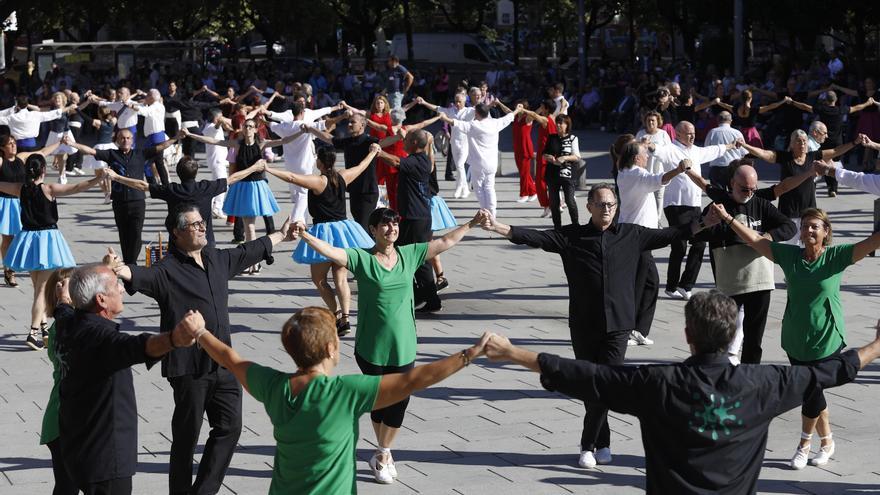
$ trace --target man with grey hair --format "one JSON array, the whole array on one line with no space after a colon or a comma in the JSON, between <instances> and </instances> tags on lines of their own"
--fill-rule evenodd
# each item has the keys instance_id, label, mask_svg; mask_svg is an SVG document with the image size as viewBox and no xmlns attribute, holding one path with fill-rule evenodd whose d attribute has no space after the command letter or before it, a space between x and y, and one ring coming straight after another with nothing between
<instances>
[{"instance_id":1,"label":"man with grey hair","mask_svg":"<svg viewBox=\"0 0 880 495\"><path fill-rule=\"evenodd\" d=\"M450 137L450 148L445 175L446 180L455 180L452 174L452 167L454 167L458 175L456 188L454 194L454 198L465 198L470 194L465 167L469 152L467 135L458 127L452 126ZM442 107L430 103L419 97L415 98L417 103L437 112L445 114L448 118L464 121L472 121L474 117L474 106L466 107L467 95L459 90L454 96L450 107Z\"/></svg>"},{"instance_id":2,"label":"man with grey hair","mask_svg":"<svg viewBox=\"0 0 880 495\"><path fill-rule=\"evenodd\" d=\"M702 218L698 215L690 224L658 229L616 222L617 198L612 184L600 183L592 187L588 195L587 208L591 215L589 223L582 225L567 225L558 230L541 231L505 225L492 218L482 225L484 229L501 234L515 244L523 244L560 255L569 287L569 328L575 357L601 364L618 365L624 362L628 339L636 325L636 283L637 267L643 251L661 248L681 239L688 239L695 232L718 223L717 215L711 214ZM608 408L599 401L588 400L585 404L586 412L581 440L581 450L578 462L581 467L590 468L611 462L610 433L606 418Z\"/></svg>"},{"instance_id":3,"label":"man with grey hair","mask_svg":"<svg viewBox=\"0 0 880 495\"><path fill-rule=\"evenodd\" d=\"M161 95L157 89L153 88L148 91L142 105L132 102L131 106L139 116L144 116L144 121L143 132L150 146L156 146L168 140L168 136L165 133L165 116L166 112ZM171 159L171 149L166 149L163 153L156 156L155 161L156 168L160 176L161 183L164 185L169 185L169 178L165 163Z\"/></svg>"},{"instance_id":4,"label":"man with grey hair","mask_svg":"<svg viewBox=\"0 0 880 495\"><path fill-rule=\"evenodd\" d=\"M594 360L573 360L546 353L539 354L515 346L504 336L492 335L485 348L490 360L512 362L540 374L540 383L545 389L577 399L605 403L612 411L635 416L640 420L645 454L648 493L754 493L765 453L769 425L773 418L799 405L816 390L842 385L853 380L859 371L880 356L880 325L874 340L861 348L848 350L814 366L790 366L768 365L734 366L729 363L725 351L735 328L736 304L717 290L695 294L685 307L685 336L692 355L684 363L635 366L609 366Z\"/></svg>"},{"instance_id":5,"label":"man with grey hair","mask_svg":"<svg viewBox=\"0 0 880 495\"><path fill-rule=\"evenodd\" d=\"M732 118L732 114L725 110L718 113L718 126L710 130L705 140L705 146L734 143L738 140L744 139L742 133L737 129L731 127ZM739 159L747 154L744 150L737 148L733 148L728 150L721 156L709 162L709 174L710 183L714 186L721 189L727 189L729 175L726 167L734 160Z\"/></svg>"},{"instance_id":6,"label":"man with grey hair","mask_svg":"<svg viewBox=\"0 0 880 495\"><path fill-rule=\"evenodd\" d=\"M59 290L59 302L75 306L78 310L58 335L57 350L62 378L59 385L60 408L59 421L62 457L66 468L78 489L87 494L103 493L122 494L130 493L137 464L137 409L131 370L132 365L144 363L149 367L172 349L190 347L194 341L190 336L190 331L204 329L205 323L200 313L187 310L173 325L170 332L158 334L143 333L138 335L121 332L119 324L114 321L124 310L124 290L113 271L105 265L96 264L78 268L69 280L69 299L64 299L63 290Z\"/></svg>"},{"instance_id":7,"label":"man with grey hair","mask_svg":"<svg viewBox=\"0 0 880 495\"><path fill-rule=\"evenodd\" d=\"M683 120L676 127L676 138L672 144L655 148L649 144L649 149L663 164L663 170L667 172L677 167L682 160L689 159L694 174L702 175L700 168L701 164L717 159L736 147L736 142L725 143L702 147L694 145L695 129L692 123ZM679 239L672 243L669 258L665 293L672 298L689 300L701 266L705 249L705 242L693 242L688 252L684 273L681 273L681 264L685 256L688 240ZM673 178L666 187L663 201L664 213L670 227L687 225L700 216L702 191L690 178L683 174Z\"/></svg>"},{"instance_id":8,"label":"man with grey hair","mask_svg":"<svg viewBox=\"0 0 880 495\"><path fill-rule=\"evenodd\" d=\"M231 345L228 281L246 268L264 260L271 262L273 247L283 240L289 240L289 218L278 232L242 244L233 249L218 249L207 246L206 225L197 205L184 203L175 208L171 242L166 258L148 268L131 265L119 265L115 267L116 274L125 282L128 293L140 292L156 300L160 310L160 331L169 333L180 318L192 309L201 312L211 333L226 344ZM170 455L169 493L218 493L241 432L241 386L229 371L220 367L200 348L174 349L162 359L162 375L167 378L173 390L175 406L172 418L172 441ZM206 411L211 430L199 466L196 481L192 482L192 459Z\"/></svg>"}]
</instances>

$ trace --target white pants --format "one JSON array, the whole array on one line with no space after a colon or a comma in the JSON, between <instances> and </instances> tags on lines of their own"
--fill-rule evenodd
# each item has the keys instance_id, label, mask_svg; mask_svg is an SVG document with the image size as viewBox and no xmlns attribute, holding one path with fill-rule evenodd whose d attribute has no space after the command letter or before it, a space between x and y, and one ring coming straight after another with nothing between
<instances>
[{"instance_id":1,"label":"white pants","mask_svg":"<svg viewBox=\"0 0 880 495\"><path fill-rule=\"evenodd\" d=\"M208 164L213 179L215 180L228 177L228 162L224 160L214 160ZM226 193L224 192L219 194L212 199L212 211L222 211L223 204L225 199Z\"/></svg>"},{"instance_id":2,"label":"white pants","mask_svg":"<svg viewBox=\"0 0 880 495\"><path fill-rule=\"evenodd\" d=\"M496 170L485 169L481 167L471 167L471 180L476 197L481 208L489 211L493 218L496 216L496 204L497 206L495 187L495 178Z\"/></svg>"},{"instance_id":3,"label":"white pants","mask_svg":"<svg viewBox=\"0 0 880 495\"><path fill-rule=\"evenodd\" d=\"M459 197L464 195L469 191L468 186L468 182L465 169L465 164L468 158L469 150L468 146L466 142L460 146L453 142L451 146L451 150L454 164L455 164L457 175L455 197Z\"/></svg>"},{"instance_id":4,"label":"white pants","mask_svg":"<svg viewBox=\"0 0 880 495\"><path fill-rule=\"evenodd\" d=\"M308 212L308 189L294 184L289 184L289 189L292 205L292 209L290 217L291 221L295 221L299 220L308 223L312 220ZM312 175L314 172L314 165L310 164L304 165L299 163L293 164L285 162L286 168L290 172L301 175Z\"/></svg>"},{"instance_id":5,"label":"white pants","mask_svg":"<svg viewBox=\"0 0 880 495\"><path fill-rule=\"evenodd\" d=\"M735 364L739 364L739 360L738 357L741 350L744 337L743 325L744 317L744 306L739 306L736 323L736 333L728 348L728 354L737 358Z\"/></svg>"}]
</instances>

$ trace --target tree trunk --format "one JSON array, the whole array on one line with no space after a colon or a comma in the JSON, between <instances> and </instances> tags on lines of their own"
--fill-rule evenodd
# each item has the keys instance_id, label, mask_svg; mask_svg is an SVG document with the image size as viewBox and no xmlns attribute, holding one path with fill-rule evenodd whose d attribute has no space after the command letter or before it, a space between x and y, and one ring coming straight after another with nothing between
<instances>
[{"instance_id":1,"label":"tree trunk","mask_svg":"<svg viewBox=\"0 0 880 495\"><path fill-rule=\"evenodd\" d=\"M407 60L409 64L412 64L414 60L413 41L413 30L410 9L410 0L402 0L404 22L407 48Z\"/></svg>"},{"instance_id":2,"label":"tree trunk","mask_svg":"<svg viewBox=\"0 0 880 495\"><path fill-rule=\"evenodd\" d=\"M513 61L515 66L519 66L519 53L520 49L519 42L519 0L513 0L513 5L514 9L513 14Z\"/></svg>"}]
</instances>

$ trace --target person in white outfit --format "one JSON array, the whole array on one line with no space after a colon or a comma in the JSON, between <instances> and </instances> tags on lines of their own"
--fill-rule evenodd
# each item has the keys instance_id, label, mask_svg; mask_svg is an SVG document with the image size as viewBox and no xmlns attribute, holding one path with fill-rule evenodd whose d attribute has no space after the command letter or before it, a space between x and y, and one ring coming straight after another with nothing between
<instances>
[{"instance_id":1,"label":"person in white outfit","mask_svg":"<svg viewBox=\"0 0 880 495\"><path fill-rule=\"evenodd\" d=\"M206 163L210 170L212 175L212 180L216 180L228 177L228 149L224 146L213 144L205 144ZM214 108L209 111L210 119L201 130L202 135L213 139L219 141L225 140L225 131L232 131L231 121L222 116L222 111L218 108ZM212 200L211 208L213 217L219 219L226 218L221 209L227 193L223 192L214 197Z\"/></svg>"},{"instance_id":2,"label":"person in white outfit","mask_svg":"<svg viewBox=\"0 0 880 495\"><path fill-rule=\"evenodd\" d=\"M149 146L155 146L164 142L169 139L165 132L165 118L166 112L160 92L157 89L153 88L147 92L142 104L133 102L129 105L140 116L144 116L144 122L143 131ZM170 163L174 151L169 147L160 155L155 158L155 165L160 177L161 183L166 186L169 184L168 172L165 166L166 162Z\"/></svg>"},{"instance_id":3,"label":"person in white outfit","mask_svg":"<svg viewBox=\"0 0 880 495\"><path fill-rule=\"evenodd\" d=\"M453 126L450 136L452 159L456 169L457 177L456 188L454 194L454 198L466 198L470 194L465 167L469 154L468 137L458 126ZM442 114L451 119L462 121L474 121L474 107L466 107L467 95L461 91L454 95L452 104L446 108L429 103L420 97L416 97L416 102Z\"/></svg>"},{"instance_id":4,"label":"person in white outfit","mask_svg":"<svg viewBox=\"0 0 880 495\"><path fill-rule=\"evenodd\" d=\"M31 106L27 96L22 95L16 98L16 105L0 112L0 125L7 125L12 136L16 141L17 148L21 151L33 151L37 149L36 139L39 134L41 123L60 119L68 109L57 108L42 113L37 107Z\"/></svg>"},{"instance_id":5,"label":"person in white outfit","mask_svg":"<svg viewBox=\"0 0 880 495\"><path fill-rule=\"evenodd\" d=\"M478 104L474 109L474 121L467 121L450 119L444 114L440 114L442 118L464 133L468 139L469 157L471 168L471 183L481 208L489 211L493 219L496 212L496 194L494 186L496 173L498 165L498 133L511 124L516 116L523 111L523 105L517 105L514 111L498 119L489 117L489 108L484 104Z\"/></svg>"},{"instance_id":6,"label":"person in white outfit","mask_svg":"<svg viewBox=\"0 0 880 495\"><path fill-rule=\"evenodd\" d=\"M733 148L724 153L723 155L709 162L709 177L711 185L725 190L729 188L729 183L730 175L728 171L728 166L735 160L742 159L747 153L741 148ZM708 146L734 143L740 140L744 140L743 134L737 129L731 127L732 118L732 114L725 110L718 113L718 126L710 130L705 140L704 144Z\"/></svg>"},{"instance_id":7,"label":"person in white outfit","mask_svg":"<svg viewBox=\"0 0 880 495\"><path fill-rule=\"evenodd\" d=\"M638 131L635 137L637 141L652 144L655 148L672 144L668 134L661 128L664 122L662 117L657 111L650 111L645 114L643 118L643 128ZM663 170L661 161L654 156L649 154L647 165L645 170L653 175L662 174ZM656 205L655 210L659 212L662 207L664 188L655 189L653 194L655 198ZM660 217L658 214L658 225L646 226L652 228L659 228Z\"/></svg>"}]
</instances>

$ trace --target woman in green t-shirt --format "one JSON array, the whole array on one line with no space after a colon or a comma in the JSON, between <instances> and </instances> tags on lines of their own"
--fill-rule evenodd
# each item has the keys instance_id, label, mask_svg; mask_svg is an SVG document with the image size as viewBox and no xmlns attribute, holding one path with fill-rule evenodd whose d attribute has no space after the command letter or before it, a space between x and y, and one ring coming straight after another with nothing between
<instances>
[{"instance_id":1,"label":"woman in green t-shirt","mask_svg":"<svg viewBox=\"0 0 880 495\"><path fill-rule=\"evenodd\" d=\"M804 247L773 242L738 221L717 204L712 205L724 221L745 241L760 254L779 265L785 274L787 286L787 301L782 323L782 345L792 365L809 365L824 361L838 354L845 346L845 332L840 290L842 274L845 269L880 247L880 232L854 244L831 246L833 229L827 214L821 209L809 208L801 212L800 240ZM801 439L791 462L791 468L802 469L809 463L813 465L825 465L834 453L835 447L832 437L829 414L823 392L819 390L804 399L802 407L802 428ZM820 434L821 446L817 455L809 460L811 440L814 429Z\"/></svg>"},{"instance_id":2,"label":"woman in green t-shirt","mask_svg":"<svg viewBox=\"0 0 880 495\"><path fill-rule=\"evenodd\" d=\"M430 242L395 246L399 233L399 215L390 208L378 208L369 216L368 231L377 243L372 249L339 249L309 234L300 222L293 227L307 244L337 265L347 267L358 282L358 319L355 343L355 357L359 367L365 375L381 375L404 372L412 368L416 357L416 342L413 280L415 272L422 264L457 244L472 227L481 224L489 215L486 210L480 210L469 222ZM386 408L372 411L371 418L379 447L369 462L377 483L392 483L397 474L390 449L394 439L401 426L409 400L408 396Z\"/></svg>"},{"instance_id":3,"label":"woman in green t-shirt","mask_svg":"<svg viewBox=\"0 0 880 495\"><path fill-rule=\"evenodd\" d=\"M242 359L235 350L218 340L206 329L193 330L191 336L217 363L232 372L250 394L263 404L272 422L276 448L270 494L327 495L356 493L356 442L358 438L358 417L368 411L385 408L416 392L439 382L466 366L474 359L484 354L484 346L492 334L487 332L472 347L425 365L415 367L405 373L380 376L358 375L332 376L340 358L335 315L326 308L308 307L296 313L284 324L281 334L282 345L297 365L298 371L292 374L276 370Z\"/></svg>"}]
</instances>

